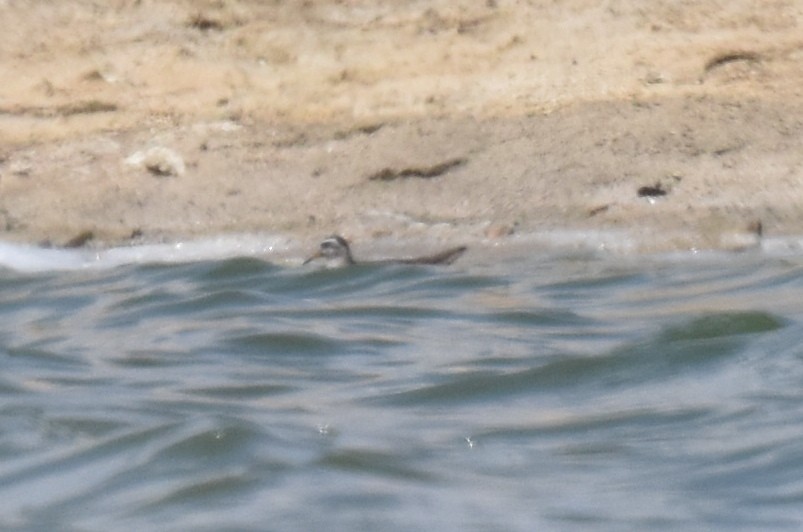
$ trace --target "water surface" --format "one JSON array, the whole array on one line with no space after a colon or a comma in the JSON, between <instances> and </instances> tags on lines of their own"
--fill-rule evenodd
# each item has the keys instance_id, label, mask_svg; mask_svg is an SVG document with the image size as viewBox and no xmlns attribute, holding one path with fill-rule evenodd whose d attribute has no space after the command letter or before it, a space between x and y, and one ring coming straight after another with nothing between
<instances>
[{"instance_id":1,"label":"water surface","mask_svg":"<svg viewBox=\"0 0 803 532\"><path fill-rule=\"evenodd\" d=\"M581 252L530 253L498 264L490 260L467 260L449 267L365 266L336 270L280 267L254 257L159 262L115 260L110 267L93 267L69 251L30 257L17 248L13 268L0 269L0 527L7 530L583 530L798 529L803 519L803 256L759 253L636 258Z\"/></svg>"}]
</instances>

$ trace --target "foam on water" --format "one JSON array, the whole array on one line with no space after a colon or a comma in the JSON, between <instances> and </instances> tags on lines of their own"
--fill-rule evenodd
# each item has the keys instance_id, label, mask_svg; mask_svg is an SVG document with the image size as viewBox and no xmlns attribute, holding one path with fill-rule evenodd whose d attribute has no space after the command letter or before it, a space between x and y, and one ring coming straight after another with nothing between
<instances>
[{"instance_id":1,"label":"foam on water","mask_svg":"<svg viewBox=\"0 0 803 532\"><path fill-rule=\"evenodd\" d=\"M109 268L132 264L165 263L186 263L207 260L220 260L237 257L264 257L269 261L284 265L299 265L308 252L289 236L254 234L234 234L168 243L146 244L98 249L84 248L78 249L50 248L0 241L0 266L20 272L37 273L78 270L92 268ZM560 251L579 251L611 253L615 255L642 255L639 244L630 233L621 231L553 230L517 235L504 241L481 241L470 245L473 254L482 262L484 256L493 262L501 257L527 254L532 248ZM400 253L414 255L419 252L431 251L436 244L422 238L415 241L381 239L371 244L361 243L361 251L370 259L392 257ZM752 251L775 257L800 254L803 250L803 236L764 238ZM718 256L729 251L687 249L658 254L664 258L696 256Z\"/></svg>"},{"instance_id":2,"label":"foam on water","mask_svg":"<svg viewBox=\"0 0 803 532\"><path fill-rule=\"evenodd\" d=\"M108 248L99 250L93 249L73 249L45 248L24 244L9 243L0 241L0 266L21 272L37 273L41 272L77 270L91 268L109 268L131 264L164 263L181 263L231 258L270 255L276 260L285 261L293 247L287 238L274 236L254 235L231 235L173 243L151 244Z\"/></svg>"}]
</instances>

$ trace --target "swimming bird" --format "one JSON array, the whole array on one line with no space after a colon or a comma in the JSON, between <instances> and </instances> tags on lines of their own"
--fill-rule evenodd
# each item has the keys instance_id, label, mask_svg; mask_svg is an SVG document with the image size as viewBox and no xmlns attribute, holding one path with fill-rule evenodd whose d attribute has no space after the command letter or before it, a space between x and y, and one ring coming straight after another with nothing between
<instances>
[{"instance_id":1,"label":"swimming bird","mask_svg":"<svg viewBox=\"0 0 803 532\"><path fill-rule=\"evenodd\" d=\"M321 242L317 251L302 263L307 264L318 259L324 260L327 267L340 267L353 265L358 263L353 257L348 241L340 235L332 235ZM359 262L359 264L407 264L432 265L447 265L452 263L466 251L467 246L458 246L436 254L414 258L400 259L390 259L378 261Z\"/></svg>"}]
</instances>

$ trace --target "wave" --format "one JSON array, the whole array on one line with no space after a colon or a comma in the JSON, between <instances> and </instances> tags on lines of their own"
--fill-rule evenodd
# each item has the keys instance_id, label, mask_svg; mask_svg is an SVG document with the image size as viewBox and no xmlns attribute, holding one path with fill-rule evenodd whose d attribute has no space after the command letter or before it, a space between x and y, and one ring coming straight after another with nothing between
<instances>
[{"instance_id":1,"label":"wave","mask_svg":"<svg viewBox=\"0 0 803 532\"><path fill-rule=\"evenodd\" d=\"M129 264L168 263L184 263L240 257L270 256L271 262L282 264L300 264L304 254L296 240L288 236L257 234L232 234L168 243L144 244L97 249L87 248L74 249L45 247L0 241L0 267L26 273L66 271L93 268L110 268ZM685 260L692 256L699 258L708 257L716 259L746 252L772 257L799 256L803 251L803 236L793 236L764 238L753 248L734 250L714 249L706 250L691 248L673 251L653 252L641 249L635 240L622 231L549 230L516 235L502 243L481 241L472 246L475 257L484 255L490 262L526 256L535 248L542 251L603 253L622 256L654 257L671 260ZM386 242L375 243L380 254L388 252ZM398 247L399 243L394 241L393 246Z\"/></svg>"},{"instance_id":2,"label":"wave","mask_svg":"<svg viewBox=\"0 0 803 532\"><path fill-rule=\"evenodd\" d=\"M273 260L288 261L293 247L287 237L256 235L229 235L172 243L149 244L126 246L103 249L81 249L47 248L26 244L11 243L0 241L0 267L21 272L32 273L79 270L93 268L109 268L131 264L162 263L181 263L251 256L271 255Z\"/></svg>"}]
</instances>

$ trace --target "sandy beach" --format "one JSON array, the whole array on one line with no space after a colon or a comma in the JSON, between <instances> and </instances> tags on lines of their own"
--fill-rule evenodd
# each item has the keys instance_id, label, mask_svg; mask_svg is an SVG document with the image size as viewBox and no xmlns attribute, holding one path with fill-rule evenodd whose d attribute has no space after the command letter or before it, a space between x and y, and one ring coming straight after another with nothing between
<instances>
[{"instance_id":1,"label":"sandy beach","mask_svg":"<svg viewBox=\"0 0 803 532\"><path fill-rule=\"evenodd\" d=\"M102 247L137 242L159 242L230 233L281 233L305 246L334 231L362 244L384 237L466 243L496 241L540 230L621 231L642 251L749 247L762 235L803 235L803 4L794 0L641 2L637 0L504 1L264 1L68 0L60 2L0 0L0 238L7 241Z\"/></svg>"}]
</instances>

